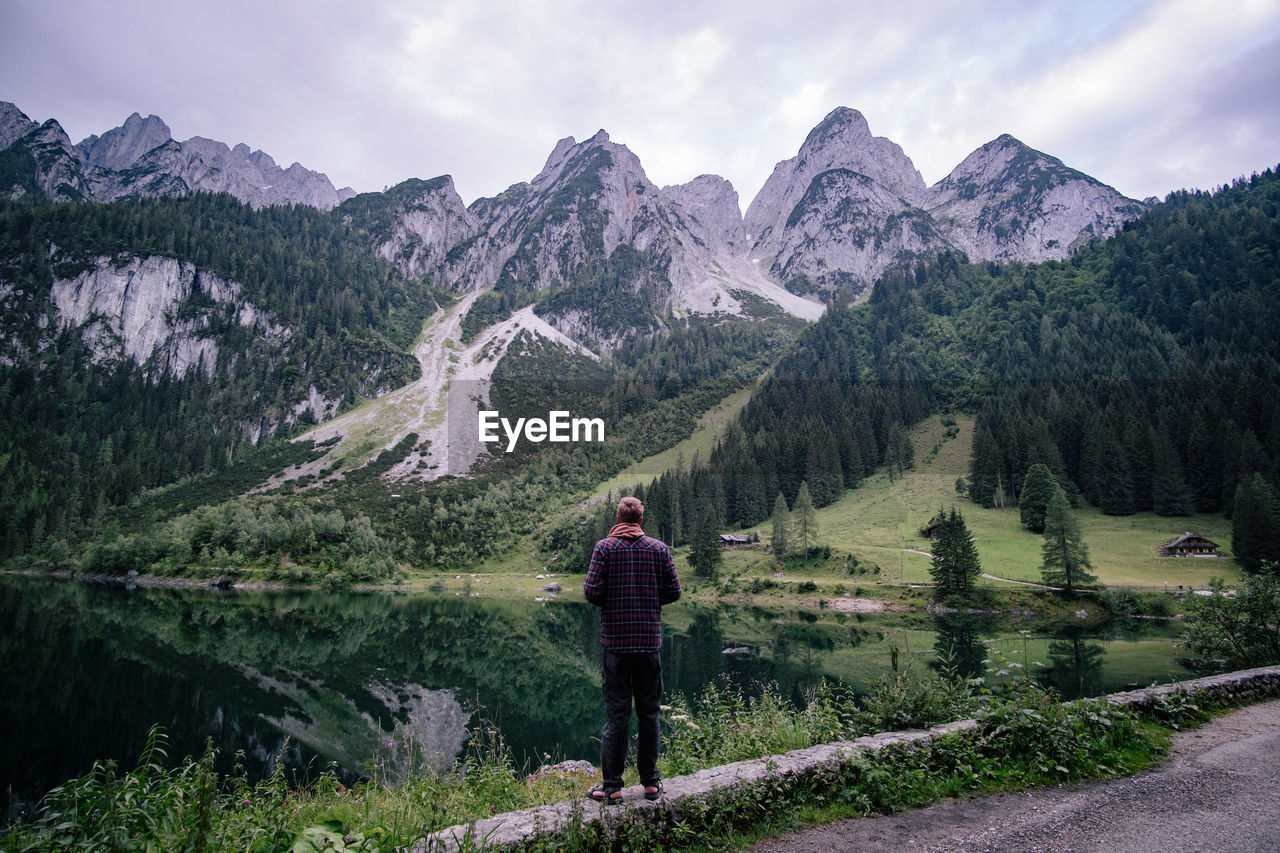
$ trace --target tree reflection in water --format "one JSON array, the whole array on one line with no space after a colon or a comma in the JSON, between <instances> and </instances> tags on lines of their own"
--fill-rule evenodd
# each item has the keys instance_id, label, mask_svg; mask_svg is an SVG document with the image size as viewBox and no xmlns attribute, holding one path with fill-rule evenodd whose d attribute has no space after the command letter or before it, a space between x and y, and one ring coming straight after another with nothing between
<instances>
[{"instance_id":1,"label":"tree reflection in water","mask_svg":"<svg viewBox=\"0 0 1280 853\"><path fill-rule=\"evenodd\" d=\"M1103 664L1106 649L1102 643L1085 637L1082 630L1068 631L1064 636L1048 641L1049 664L1035 675L1037 680L1046 687L1053 688L1062 698L1071 699L1098 695L1101 691Z\"/></svg>"},{"instance_id":2,"label":"tree reflection in water","mask_svg":"<svg viewBox=\"0 0 1280 853\"><path fill-rule=\"evenodd\" d=\"M335 764L353 777L374 770L389 781L425 762L447 770L465 751L478 726L498 731L517 765L581 758L596 762L602 717L598 612L582 602L382 594L138 589L43 579L0 577L0 678L17 688L0 693L0 730L6 731L6 749L0 751L0 787L28 801L105 758L130 767L153 724L165 726L172 758L199 754L210 737L219 750L222 772L230 771L239 752L250 776L266 775L281 760L300 779ZM664 612L663 676L668 692L695 698L712 682L727 682L747 696L769 683L800 706L822 680L836 680L858 692L888 669L891 646L912 635L909 647L947 652L963 677L981 676L988 638L1010 635L1005 618L952 614L931 618L918 613L870 615L732 605L710 606L690 600ZM1175 670L1170 634L1151 640L1159 625L1124 628L1122 647L1143 649L1150 660L1129 654L1124 679L1108 678L1102 644L1060 631L1033 641L1048 665L1038 676L1068 697L1121 688L1136 677L1169 680Z\"/></svg>"}]
</instances>

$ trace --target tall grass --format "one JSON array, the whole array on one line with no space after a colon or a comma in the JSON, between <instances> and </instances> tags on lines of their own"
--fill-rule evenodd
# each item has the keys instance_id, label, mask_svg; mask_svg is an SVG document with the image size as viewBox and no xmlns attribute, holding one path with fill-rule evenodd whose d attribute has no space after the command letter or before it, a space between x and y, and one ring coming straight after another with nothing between
<instances>
[{"instance_id":1,"label":"tall grass","mask_svg":"<svg viewBox=\"0 0 1280 853\"><path fill-rule=\"evenodd\" d=\"M430 761L413 761L407 774L384 780L377 775L347 789L332 771L301 787L290 784L281 762L267 779L251 782L241 767L224 779L216 776L214 747L167 768L164 731L154 728L135 768L124 774L110 761L48 793L34 819L7 828L0 836L0 851L130 850L339 850L390 851L440 829L499 813L579 798L590 780L570 774L526 775L493 725L479 725L466 754L447 773L431 769ZM756 758L893 728L917 728L974 715L984 720L982 733L972 743L933 750L947 762L933 781L920 782L924 769L892 765L854 768L844 799L866 809L911 805L894 792L898 773L908 773L915 796L945 796L969 786L1025 785L1131 769L1142 762L1124 752L1140 740L1129 712L1106 707L1104 702L1061 704L1027 678L991 693L956 677L943 658L942 677L929 673L918 677L894 665L862 700L837 685L820 685L803 710L792 707L771 685L750 696L728 684L714 685L692 701L677 695L665 713L666 734L660 768L667 778L735 761ZM696 808L683 832L697 841ZM821 803L829 792L815 791L806 795ZM770 812L763 810L741 812L764 820ZM595 843L584 835L584 850Z\"/></svg>"}]
</instances>

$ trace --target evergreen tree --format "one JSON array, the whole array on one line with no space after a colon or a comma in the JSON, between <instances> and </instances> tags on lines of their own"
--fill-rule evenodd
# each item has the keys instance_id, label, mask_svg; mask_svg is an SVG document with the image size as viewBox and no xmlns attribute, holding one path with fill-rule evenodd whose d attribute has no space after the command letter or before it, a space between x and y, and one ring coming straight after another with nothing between
<instances>
[{"instance_id":1,"label":"evergreen tree","mask_svg":"<svg viewBox=\"0 0 1280 853\"><path fill-rule=\"evenodd\" d=\"M792 512L792 520L796 544L803 549L805 557L809 556L811 546L816 545L817 535L817 526L816 511L810 493L807 480L800 485Z\"/></svg>"},{"instance_id":2,"label":"evergreen tree","mask_svg":"<svg viewBox=\"0 0 1280 853\"><path fill-rule=\"evenodd\" d=\"M992 506L996 487L997 473L999 466L998 455L999 451L993 435L986 422L985 412L976 420L970 467L968 486L970 500L979 506L988 507Z\"/></svg>"},{"instance_id":3,"label":"evergreen tree","mask_svg":"<svg viewBox=\"0 0 1280 853\"><path fill-rule=\"evenodd\" d=\"M772 530L770 542L772 550L776 557L778 564L782 565L785 561L789 545L791 524L788 508L784 495L779 492L775 501L772 516Z\"/></svg>"},{"instance_id":4,"label":"evergreen tree","mask_svg":"<svg viewBox=\"0 0 1280 853\"><path fill-rule=\"evenodd\" d=\"M1220 477L1221 465L1221 447L1207 421L1201 405L1193 418L1188 438L1187 473L1192 492L1194 511L1204 513L1216 512L1221 509Z\"/></svg>"},{"instance_id":5,"label":"evergreen tree","mask_svg":"<svg viewBox=\"0 0 1280 853\"><path fill-rule=\"evenodd\" d=\"M1121 441L1113 435L1107 434L1102 437L1093 472L1093 480L1097 506L1107 515L1129 515L1135 511L1134 496L1134 483L1127 454Z\"/></svg>"},{"instance_id":6,"label":"evergreen tree","mask_svg":"<svg viewBox=\"0 0 1280 853\"><path fill-rule=\"evenodd\" d=\"M1061 489L1048 466L1042 463L1030 465L1023 481L1022 489L1019 499L1020 518L1022 525L1032 532L1038 534L1044 532L1046 510L1055 490Z\"/></svg>"},{"instance_id":7,"label":"evergreen tree","mask_svg":"<svg viewBox=\"0 0 1280 853\"><path fill-rule=\"evenodd\" d=\"M684 463L681 455L677 461L678 467L676 472L671 479L670 490L668 494L667 523L668 543L673 546L683 544L682 512L681 499L682 481L685 479L680 469Z\"/></svg>"},{"instance_id":8,"label":"evergreen tree","mask_svg":"<svg viewBox=\"0 0 1280 853\"><path fill-rule=\"evenodd\" d=\"M692 533L689 563L697 575L714 581L724 560L720 543L714 508L708 501L702 501L696 514Z\"/></svg>"},{"instance_id":9,"label":"evergreen tree","mask_svg":"<svg viewBox=\"0 0 1280 853\"><path fill-rule=\"evenodd\" d=\"M1151 487L1153 508L1160 516L1186 516L1192 513L1194 504L1193 497L1184 477L1181 464L1176 451L1168 436L1162 432L1157 432L1152 439L1153 468Z\"/></svg>"},{"instance_id":10,"label":"evergreen tree","mask_svg":"<svg viewBox=\"0 0 1280 853\"><path fill-rule=\"evenodd\" d=\"M887 446L884 455L886 471L892 483L895 477L901 478L906 470L914 469L914 448L910 435L904 427L895 423L888 430Z\"/></svg>"},{"instance_id":11,"label":"evergreen tree","mask_svg":"<svg viewBox=\"0 0 1280 853\"><path fill-rule=\"evenodd\" d=\"M953 507L949 512L942 510L930 521L935 537L932 547L932 557L931 572L939 594L944 594L964 591L971 589L976 578L982 574L977 549L962 515Z\"/></svg>"},{"instance_id":12,"label":"evergreen tree","mask_svg":"<svg viewBox=\"0 0 1280 853\"><path fill-rule=\"evenodd\" d=\"M1246 570L1257 571L1264 562L1280 560L1280 506L1275 491L1260 474L1255 472L1251 477L1242 480L1235 493L1231 518L1232 524L1232 550L1235 558Z\"/></svg>"},{"instance_id":13,"label":"evergreen tree","mask_svg":"<svg viewBox=\"0 0 1280 853\"><path fill-rule=\"evenodd\" d=\"M1046 584L1061 585L1070 594L1079 586L1088 583L1096 583L1097 579L1091 572L1092 566L1089 560L1087 547L1082 538L1079 522L1073 515L1065 494L1061 488L1056 488L1046 510L1044 535L1045 539L1042 548L1042 576Z\"/></svg>"}]
</instances>

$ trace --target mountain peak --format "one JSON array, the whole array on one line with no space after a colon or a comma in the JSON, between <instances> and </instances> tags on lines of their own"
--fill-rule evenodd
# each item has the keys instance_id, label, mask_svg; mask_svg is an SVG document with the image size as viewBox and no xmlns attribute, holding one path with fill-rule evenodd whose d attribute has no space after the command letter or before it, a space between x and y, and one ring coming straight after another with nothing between
<instances>
[{"instance_id":1,"label":"mountain peak","mask_svg":"<svg viewBox=\"0 0 1280 853\"><path fill-rule=\"evenodd\" d=\"M818 255L831 255L810 230L834 226L835 242L848 243L837 252L842 258L834 267L846 272L850 263L857 265L857 277L869 283L877 277L889 260L863 247L866 236L877 232L886 223L900 222L903 212L920 206L929 193L923 179L899 145L886 138L874 136L861 111L840 106L832 111L809 133L795 157L778 163L768 180L747 209L744 226L754 242L753 253L764 269L785 280L802 273L816 279L828 274L834 255L820 262ZM902 248L918 249L916 236L907 233ZM898 237L880 234L880 243L898 241ZM931 245L932 234L922 241ZM803 222L800 232L792 229Z\"/></svg>"},{"instance_id":2,"label":"mountain peak","mask_svg":"<svg viewBox=\"0 0 1280 853\"><path fill-rule=\"evenodd\" d=\"M737 192L729 181L717 175L704 174L685 184L662 187L661 192L681 206L690 216L699 236L708 246L738 254L748 247Z\"/></svg>"},{"instance_id":3,"label":"mountain peak","mask_svg":"<svg viewBox=\"0 0 1280 853\"><path fill-rule=\"evenodd\" d=\"M841 106L833 110L816 126L811 130L801 148L802 153L806 148L827 144L834 140L845 140L852 141L872 138L869 125L864 115L858 110Z\"/></svg>"},{"instance_id":4,"label":"mountain peak","mask_svg":"<svg viewBox=\"0 0 1280 853\"><path fill-rule=\"evenodd\" d=\"M575 137L571 136L567 136L559 140L548 157L543 167L542 174L548 174L559 168L577 144Z\"/></svg>"},{"instance_id":5,"label":"mountain peak","mask_svg":"<svg viewBox=\"0 0 1280 853\"><path fill-rule=\"evenodd\" d=\"M972 152L946 177L931 188L926 208L943 227L948 238L972 259L1030 262L1064 258L1087 241L1112 234L1123 222L1140 214L1143 206L1098 181L1029 146L1009 134L1003 134Z\"/></svg>"},{"instance_id":6,"label":"mountain peak","mask_svg":"<svg viewBox=\"0 0 1280 853\"><path fill-rule=\"evenodd\" d=\"M122 126L107 131L100 136L89 136L76 146L90 165L115 171L127 169L145 155L172 138L169 127L157 116L150 115L144 119L137 111L127 118Z\"/></svg>"},{"instance_id":7,"label":"mountain peak","mask_svg":"<svg viewBox=\"0 0 1280 853\"><path fill-rule=\"evenodd\" d=\"M978 148L969 155L946 177L930 191L935 199L939 192L969 182L979 181L988 189L1011 180L1023 180L1028 172L1043 173L1048 181L1056 184L1074 180L1095 181L1082 173L1068 167L1060 160L1035 149L1009 134L1005 133Z\"/></svg>"},{"instance_id":8,"label":"mountain peak","mask_svg":"<svg viewBox=\"0 0 1280 853\"><path fill-rule=\"evenodd\" d=\"M0 101L0 150L6 149L18 139L35 129L35 123L14 104L6 101Z\"/></svg>"}]
</instances>

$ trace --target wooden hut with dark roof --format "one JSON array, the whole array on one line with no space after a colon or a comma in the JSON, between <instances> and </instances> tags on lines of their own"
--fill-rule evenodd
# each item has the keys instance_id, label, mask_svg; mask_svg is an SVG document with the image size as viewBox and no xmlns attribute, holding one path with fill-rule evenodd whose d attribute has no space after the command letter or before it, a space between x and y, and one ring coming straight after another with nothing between
<instances>
[{"instance_id":1,"label":"wooden hut with dark roof","mask_svg":"<svg viewBox=\"0 0 1280 853\"><path fill-rule=\"evenodd\" d=\"M1158 550L1161 556L1176 557L1219 557L1218 544L1199 534L1188 532L1171 539L1162 544Z\"/></svg>"}]
</instances>

